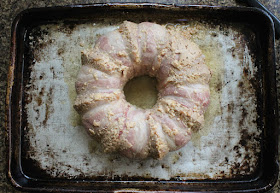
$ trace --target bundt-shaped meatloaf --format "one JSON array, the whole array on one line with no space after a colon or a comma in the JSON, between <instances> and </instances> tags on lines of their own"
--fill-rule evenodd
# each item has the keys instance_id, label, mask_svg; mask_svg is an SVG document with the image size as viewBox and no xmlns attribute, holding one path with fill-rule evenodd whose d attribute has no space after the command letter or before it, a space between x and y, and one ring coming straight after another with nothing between
<instances>
[{"instance_id":1,"label":"bundt-shaped meatloaf","mask_svg":"<svg viewBox=\"0 0 280 193\"><path fill-rule=\"evenodd\" d=\"M198 46L178 29L167 29L163 26L154 23L146 22L138 24L126 21L119 26L119 28L100 37L93 48L82 52L82 66L78 75L76 83L77 96L74 107L80 113L84 127L103 145L105 152L118 152L130 158L141 158L152 157L161 159L170 151L177 150L185 145L191 138L192 131L197 129L203 124L205 111L209 103L210 94L209 87L210 72L205 63L204 56ZM157 88L159 92L157 103L150 109L142 109L126 102L123 89L128 80L141 75L148 75L158 80Z\"/></svg>"}]
</instances>

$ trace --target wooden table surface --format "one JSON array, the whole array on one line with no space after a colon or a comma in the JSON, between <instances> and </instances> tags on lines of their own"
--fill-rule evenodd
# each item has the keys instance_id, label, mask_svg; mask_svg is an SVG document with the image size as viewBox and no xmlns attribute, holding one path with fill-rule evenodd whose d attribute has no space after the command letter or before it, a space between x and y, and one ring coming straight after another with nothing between
<instances>
[{"instance_id":1,"label":"wooden table surface","mask_svg":"<svg viewBox=\"0 0 280 193\"><path fill-rule=\"evenodd\" d=\"M0 0L0 39L1 37L0 46L0 93L0 139L0 193L5 192L19 192L11 186L7 179L6 174L6 157L7 147L5 143L6 132L5 127L5 100L7 81L6 82L8 68L10 60L10 54L11 28L12 22L16 15L22 11L28 8L41 7L46 7L58 5L81 4L92 3L92 0L50 0L46 1L42 0ZM205 5L228 6L248 6L245 4L241 4L234 0L166 0L161 0L163 1L155 0L150 1L136 0L120 0L116 1L96 0L95 3L116 2L140 2L163 3L188 4ZM279 18L280 18L280 0L260 0L267 8ZM278 88L278 97L280 92L280 78L279 70L280 62L280 40L276 40L276 46L275 44L276 52L277 80L279 83L277 86ZM273 193L280 192L280 178L277 183L273 189L268 192Z\"/></svg>"}]
</instances>

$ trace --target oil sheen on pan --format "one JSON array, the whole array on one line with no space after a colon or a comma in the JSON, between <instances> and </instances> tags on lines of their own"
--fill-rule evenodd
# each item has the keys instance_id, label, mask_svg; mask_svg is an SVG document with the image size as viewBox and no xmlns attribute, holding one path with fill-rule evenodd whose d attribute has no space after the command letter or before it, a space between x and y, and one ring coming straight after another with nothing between
<instances>
[{"instance_id":1,"label":"oil sheen on pan","mask_svg":"<svg viewBox=\"0 0 280 193\"><path fill-rule=\"evenodd\" d=\"M202 179L228 179L245 177L257 172L258 168L261 145L261 129L257 124L258 115L256 90L254 86L255 78L258 70L254 65L254 52L250 50L251 46L247 43L247 39L238 28L228 25L213 25L196 21L185 23L164 23L166 27L180 28L190 34L193 41L198 44L206 58L206 62L211 70L212 76L210 83L211 102L205 116L205 124L203 128L193 134L192 140L183 148L174 152L170 152L162 161L150 158L143 160L132 160L116 154L107 154L103 153L97 142L92 139L81 125L80 118L73 106L76 96L75 81L81 65L81 51L92 47L99 36L117 28L120 23L112 24L108 21L101 24L93 23L67 24L63 23L42 25L33 29L27 36L30 60L30 76L25 88L25 112L27 120L27 126L24 132L23 146L25 159L30 160L50 177L72 179L81 177L90 178L103 176L109 179L128 177L138 177L144 179L160 179L164 180L177 179L183 180Z\"/></svg>"}]
</instances>

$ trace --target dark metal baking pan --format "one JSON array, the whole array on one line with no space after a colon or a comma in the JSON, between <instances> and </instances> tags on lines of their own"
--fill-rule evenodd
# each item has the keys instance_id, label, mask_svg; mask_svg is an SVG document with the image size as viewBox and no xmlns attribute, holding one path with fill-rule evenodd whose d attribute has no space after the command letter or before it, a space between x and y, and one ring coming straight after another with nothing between
<instances>
[{"instance_id":1,"label":"dark metal baking pan","mask_svg":"<svg viewBox=\"0 0 280 193\"><path fill-rule=\"evenodd\" d=\"M8 142L9 146L8 153L8 176L14 186L22 190L33 191L82 192L145 191L173 191L202 192L210 191L221 192L264 192L273 187L277 180L278 174L277 150L278 142L278 113L275 80L274 37L273 21L266 13L254 8L248 8L170 5L152 4L129 4L99 4L31 9L21 12L14 21L12 35L11 63L8 77L7 104L7 130L9 135ZM256 128L247 128L240 130L240 138L237 145L224 154L234 151L234 155L244 158L241 164L227 165L229 158L225 158L223 165L228 167L227 174L217 167L220 173L215 173L212 177L208 175L183 174L179 172L167 179L163 179L149 175L138 175L134 174L114 175L107 171L91 175L81 171L74 171L75 175L71 176L64 174L70 171L72 166L59 165L65 168L42 167L36 159L32 159L33 153L47 153L46 161L53 160L57 165L58 161L50 151L49 143L46 148L34 150L32 147L42 147L32 140L38 129L31 126L28 117L28 105L32 99L30 90L35 89L31 85L34 69L34 63L38 62L37 51L43 50L47 46L37 42L46 40L44 35L48 35L48 30L43 30L39 26L50 25L64 26L62 34L70 35L77 25L92 23L113 25L124 20L128 20L136 22L149 21L164 24L175 24L183 22L186 27L190 21L195 21L212 27L219 26L223 37L228 37L227 27L237 29L236 36L232 36L233 41L239 42L240 45L234 44L226 51L232 53L232 57L235 58L235 47L249 50L252 60L245 57L244 61L253 61L253 67L257 69L253 78L250 74L250 69L244 67L242 73L247 82L238 82L238 88L246 90L246 85L252 88L255 99L254 103L257 116L253 121ZM235 126L235 121L222 113L220 117L225 117L226 121L236 128L244 126L248 116L248 111L243 107L239 123ZM65 129L65 125L54 125L48 122L49 114L45 113L42 123L44 129ZM34 99L39 106L43 104L48 109L54 98L50 97L46 101L41 98ZM226 107L228 112L235 112L240 107L245 106L246 101L237 107L232 105ZM38 90L39 95L46 93L47 98L54 90ZM51 67L52 75L46 77L52 80L59 76ZM231 140L229 135L229 139L221 139L222 147L227 150L226 142ZM181 153L172 163L179 165L176 161L184 160ZM172 168L172 164L161 164L160 169ZM260 132L255 136L249 134L250 129L255 129ZM154 164L152 169L157 168L160 162L156 160L149 160ZM215 38L217 34L212 31L209 37ZM56 59L43 56L46 61ZM47 45L52 45L54 40L49 40ZM210 155L220 156L217 151ZM248 151L255 157L253 162ZM63 49L56 53L63 54ZM38 81L45 77L38 76ZM228 43L219 42L226 46ZM221 89L221 84L216 89ZM66 150L59 153L64 154ZM231 73L234 74L234 67ZM194 158L193 162L198 163ZM186 163L182 162L181 167ZM228 70L223 68L223 72ZM227 85L226 81L222 85Z\"/></svg>"}]
</instances>

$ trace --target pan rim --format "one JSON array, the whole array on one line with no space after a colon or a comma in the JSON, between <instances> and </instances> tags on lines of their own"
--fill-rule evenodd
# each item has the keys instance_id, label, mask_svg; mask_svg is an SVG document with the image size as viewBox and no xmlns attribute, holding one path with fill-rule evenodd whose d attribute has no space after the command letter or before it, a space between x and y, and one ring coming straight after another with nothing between
<instances>
[{"instance_id":1,"label":"pan rim","mask_svg":"<svg viewBox=\"0 0 280 193\"><path fill-rule=\"evenodd\" d=\"M12 167L13 157L14 145L13 132L19 132L20 137L20 131L16 128L12 128L12 109L13 105L12 96L14 88L15 80L15 69L17 62L17 56L18 51L17 42L19 37L18 33L21 27L22 20L27 16L35 12L41 12L42 10L49 11L56 11L60 9L83 9L84 7L89 8L111 7L119 9L137 9L145 7L145 8L168 9L174 10L175 9L183 9L185 12L189 9L193 9L197 10L201 9L228 10L245 12L247 11L262 14L263 16L268 22L270 29L271 36L273 36L269 41L274 46L274 33L273 22L269 15L265 12L257 8L231 7L212 6L202 5L186 5L170 4L148 3L102 3L98 4L85 4L60 6L44 8L33 8L25 10L18 14L13 23L12 31L11 54L11 61L9 69L8 78L8 82L6 100L6 127L8 134L8 138L7 142L9 151L7 156L8 162L7 161L8 167L8 177L12 185L23 190L31 191L32 190L38 191L43 190L38 187L29 187L25 185L31 180L37 180L28 177L23 172L20 164L20 160L18 160L18 172L16 176ZM278 168L277 170L277 174L271 178L271 181L264 187L259 188L258 191L265 191L273 187L276 182L278 174ZM225 183L240 184L240 181L229 181L223 180L221 181L216 181L213 183ZM274 51L271 50L272 54L271 58L272 62L271 66L275 66L275 60ZM273 91L271 92L276 93L276 83L274 79L271 83ZM277 100L274 99L276 104L274 108L275 112L275 117L278 117ZM275 157L274 164L278 167L278 163L277 158L278 152L275 152ZM243 183L249 183L257 181L261 179L255 178ZM47 189L54 191L65 191L62 189ZM274 136L274 143L277 143L278 139ZM210 183L206 180L205 182L198 182L199 184L204 183ZM186 184L193 183L198 183L196 182L186 182ZM278 126L278 122L276 122L274 126ZM99 181L94 181L95 183L99 183ZM121 183L125 183L125 181L120 181ZM140 181L144 183L146 181ZM239 190L234 190L235 192ZM17 156L20 158L20 155ZM22 181L18 180L21 179Z\"/></svg>"}]
</instances>

